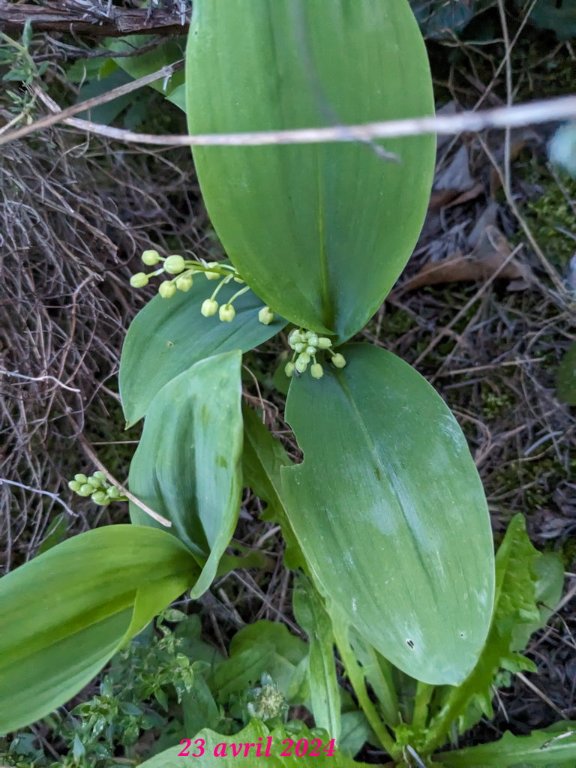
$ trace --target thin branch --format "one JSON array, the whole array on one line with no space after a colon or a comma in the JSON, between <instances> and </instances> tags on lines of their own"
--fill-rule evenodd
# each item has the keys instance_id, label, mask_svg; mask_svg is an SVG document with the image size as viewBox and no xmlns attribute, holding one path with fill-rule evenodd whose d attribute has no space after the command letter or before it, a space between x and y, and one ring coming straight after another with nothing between
<instances>
[{"instance_id":1,"label":"thin branch","mask_svg":"<svg viewBox=\"0 0 576 768\"><path fill-rule=\"evenodd\" d=\"M506 92L506 103L509 108L513 103L513 78L511 54L512 50L510 40L505 7L504 0L498 0L498 7L503 35L505 50L504 60L505 64ZM504 153L504 184L507 194L511 193L511 133L510 128L506 128L505 132Z\"/></svg>"},{"instance_id":2,"label":"thin branch","mask_svg":"<svg viewBox=\"0 0 576 768\"><path fill-rule=\"evenodd\" d=\"M95 124L88 121L74 121L74 126L113 139L130 143L170 146L253 146L289 144L344 143L359 141L414 136L426 134L454 135L464 132L476 132L488 129L503 129L564 120L576 119L576 95L475 112L469 111L453 115L443 115L352 125L273 131L265 131L221 134L167 135L145 134ZM68 119L73 115L84 111L97 100L92 99L43 118L34 123L0 137L0 146L33 133L43 128L60 123L73 123ZM158 72L122 87L125 93L170 74L170 66ZM118 88L104 95L107 101L112 100L111 94L122 89Z\"/></svg>"},{"instance_id":3,"label":"thin branch","mask_svg":"<svg viewBox=\"0 0 576 768\"><path fill-rule=\"evenodd\" d=\"M114 37L134 34L185 35L188 28L188 14L182 18L179 12L156 9L151 13L146 9L122 8L111 6L109 10L103 6L99 7L96 1L92 3L71 3L59 6L51 5L47 7L11 2L0 0L0 26L4 31L20 33L27 22L31 23L35 31L64 32L102 37Z\"/></svg>"},{"instance_id":4,"label":"thin branch","mask_svg":"<svg viewBox=\"0 0 576 768\"><path fill-rule=\"evenodd\" d=\"M58 503L65 509L67 513L73 517L79 516L62 500L58 494L26 485L19 482L9 480L5 478L0 478L0 486L4 484L20 488L27 491L46 496Z\"/></svg>"},{"instance_id":5,"label":"thin branch","mask_svg":"<svg viewBox=\"0 0 576 768\"><path fill-rule=\"evenodd\" d=\"M66 390L74 393L81 394L81 390L68 386L52 375L48 375L35 377L24 375L18 373L0 369L0 376L4 375L29 381L51 381Z\"/></svg>"}]
</instances>

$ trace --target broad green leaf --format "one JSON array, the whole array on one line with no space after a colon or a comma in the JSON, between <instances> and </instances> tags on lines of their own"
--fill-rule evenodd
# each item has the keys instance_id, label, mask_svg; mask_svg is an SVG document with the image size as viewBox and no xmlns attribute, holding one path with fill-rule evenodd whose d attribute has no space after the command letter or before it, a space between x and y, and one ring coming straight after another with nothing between
<instances>
[{"instance_id":1,"label":"broad green leaf","mask_svg":"<svg viewBox=\"0 0 576 768\"><path fill-rule=\"evenodd\" d=\"M92 679L123 644L143 629L150 620L173 600L194 584L200 570L183 544L164 532L130 525L115 525L81 534L58 545L0 579L0 733L5 733L32 723L68 701Z\"/></svg>"},{"instance_id":2,"label":"broad green leaf","mask_svg":"<svg viewBox=\"0 0 576 768\"><path fill-rule=\"evenodd\" d=\"M424 36L431 39L454 39L455 35L463 29L485 3L478 2L477 0L428 0L411 0L411 6Z\"/></svg>"},{"instance_id":3,"label":"broad green leaf","mask_svg":"<svg viewBox=\"0 0 576 768\"><path fill-rule=\"evenodd\" d=\"M230 542L238 519L241 489L241 461L243 429L241 407L241 352L232 351L202 360L172 380L161 389L150 405L141 440L132 460L129 476L129 488L139 499L173 523L172 532L184 542L203 565L203 570L192 592L192 597L198 597L207 590L216 575L219 561ZM130 504L131 520L140 524L159 526L135 505Z\"/></svg>"},{"instance_id":4,"label":"broad green leaf","mask_svg":"<svg viewBox=\"0 0 576 768\"><path fill-rule=\"evenodd\" d=\"M563 574L548 564L539 565L545 557L533 547L526 532L525 522L522 515L517 515L511 521L496 557L496 594L495 607L489 634L484 648L476 666L467 679L457 688L447 689L444 694L442 708L431 724L428 733L429 746L436 748L446 741L454 724L462 734L480 720L482 716L493 717L492 700L497 676L501 670L516 672L526 670L535 671L534 664L520 653L525 647L531 634L545 624L550 612L559 599L561 593ZM553 604L544 610L539 605L540 595ZM544 573L550 569L553 575Z\"/></svg>"},{"instance_id":5,"label":"broad green leaf","mask_svg":"<svg viewBox=\"0 0 576 768\"><path fill-rule=\"evenodd\" d=\"M341 717L341 731L338 743L339 750L353 758L367 742L377 745L377 740L371 730L363 712L358 710L343 713Z\"/></svg>"},{"instance_id":6,"label":"broad green leaf","mask_svg":"<svg viewBox=\"0 0 576 768\"><path fill-rule=\"evenodd\" d=\"M216 702L207 682L208 666L205 662L197 662L193 664L194 674L191 690L185 693L182 698L182 707L185 733L195 733L203 727L218 729L223 718L223 712Z\"/></svg>"},{"instance_id":7,"label":"broad green leaf","mask_svg":"<svg viewBox=\"0 0 576 768\"><path fill-rule=\"evenodd\" d=\"M474 667L486 639L492 610L494 586L492 534L483 490L463 434L452 414L433 388L411 367L389 352L366 345L349 345L342 350L349 364L342 370L328 370L320 381L306 375L292 381L285 413L304 454L304 463L282 471L284 499L290 522L315 580L357 631L387 659L411 676L430 684L459 684Z\"/></svg>"},{"instance_id":8,"label":"broad green leaf","mask_svg":"<svg viewBox=\"0 0 576 768\"><path fill-rule=\"evenodd\" d=\"M437 759L447 768L560 768L564 766L572 768L576 765L576 722L558 722L548 729L536 731L527 736L517 736L507 731L497 742L467 748L440 754Z\"/></svg>"},{"instance_id":9,"label":"broad green leaf","mask_svg":"<svg viewBox=\"0 0 576 768\"><path fill-rule=\"evenodd\" d=\"M295 585L293 596L293 609L297 621L307 634L310 648L307 668L310 693L311 709L316 726L327 731L332 738L339 739L341 727L340 713L341 703L334 656L334 640L330 618L326 612L319 595L308 580L300 575Z\"/></svg>"},{"instance_id":10,"label":"broad green leaf","mask_svg":"<svg viewBox=\"0 0 576 768\"><path fill-rule=\"evenodd\" d=\"M205 318L200 313L202 303L213 291L213 283L206 283L199 277L197 283L189 293L178 293L169 300L156 296L135 318L129 328L122 351L119 376L120 392L127 425L131 426L145 415L153 398L165 384L197 362L212 355L239 349L245 352L269 339L284 327L285 321L278 319L268 326L258 322L258 313L263 304L251 291L235 300L236 316L232 323L220 322L217 317ZM228 300L238 287L224 286L218 295L224 301Z\"/></svg>"},{"instance_id":11,"label":"broad green leaf","mask_svg":"<svg viewBox=\"0 0 576 768\"><path fill-rule=\"evenodd\" d=\"M560 364L557 372L556 383L558 398L564 402L572 406L576 405L576 342L568 350L564 356Z\"/></svg>"},{"instance_id":12,"label":"broad green leaf","mask_svg":"<svg viewBox=\"0 0 576 768\"><path fill-rule=\"evenodd\" d=\"M535 26L545 29L553 30L559 39L564 40L576 36L576 0L536 0L535 5L531 7L530 20ZM520 0L516 0L516 5L521 5Z\"/></svg>"},{"instance_id":13,"label":"broad green leaf","mask_svg":"<svg viewBox=\"0 0 576 768\"><path fill-rule=\"evenodd\" d=\"M285 564L292 569L305 568L305 562L291 527L283 504L280 472L282 467L291 466L292 462L281 444L264 425L254 410L245 407L243 411L244 425L243 473L245 484L268 505L262 518L280 525L286 545L284 557Z\"/></svg>"},{"instance_id":14,"label":"broad green leaf","mask_svg":"<svg viewBox=\"0 0 576 768\"><path fill-rule=\"evenodd\" d=\"M67 535L69 516L63 512L56 515L56 517L52 520L44 537L37 550L37 554L41 554L46 551L65 540Z\"/></svg>"},{"instance_id":15,"label":"broad green leaf","mask_svg":"<svg viewBox=\"0 0 576 768\"><path fill-rule=\"evenodd\" d=\"M306 690L304 683L305 669L304 665L308 652L307 645L300 639L291 634L285 626L281 624L262 620L241 629L233 638L230 649L230 658L220 663L213 673L211 680L212 687L221 702L225 703L231 695L244 693L259 683L263 675L269 675L290 704L301 704L305 702Z\"/></svg>"},{"instance_id":16,"label":"broad green leaf","mask_svg":"<svg viewBox=\"0 0 576 768\"><path fill-rule=\"evenodd\" d=\"M111 72L104 76L85 81L77 93L77 103L99 96L113 89L131 82L131 78L124 72L116 68ZM88 111L78 113L81 119L88 119L103 125L111 125L122 112L127 109L134 100L134 94L127 94L110 102L99 105Z\"/></svg>"},{"instance_id":17,"label":"broad green leaf","mask_svg":"<svg viewBox=\"0 0 576 768\"><path fill-rule=\"evenodd\" d=\"M232 735L225 735L206 729L194 735L190 735L189 755L198 754L201 747L204 753L195 762L203 768L235 768L246 765L247 767L261 763L269 768L367 768L367 764L355 762L340 752L336 744L333 757L323 751L329 747L329 737L321 731L309 731L304 728L297 733L278 728L270 731L262 722L254 720L243 730ZM142 763L140 768L181 768L186 762L184 756L178 756L187 745L182 744L165 751ZM310 752L319 747L319 757L312 756L296 757L294 748L300 739L307 739ZM286 739L293 741L292 756L281 757L281 753L290 746ZM241 755L234 756L231 745L241 751ZM269 756L265 756L267 747L271 750ZM194 763L193 758L189 757L187 762ZM261 758L256 750L261 747ZM245 757L245 747L248 751ZM301 746L305 748L304 741Z\"/></svg>"},{"instance_id":18,"label":"broad green leaf","mask_svg":"<svg viewBox=\"0 0 576 768\"><path fill-rule=\"evenodd\" d=\"M159 42L157 37L149 35L130 35L123 38L109 38L104 41L107 49L115 53L131 54L114 58L114 62L132 78L137 79L159 70L163 67L180 61L184 58L185 44L185 38L173 38ZM163 94L170 100L172 93L184 83L184 69L179 69L166 80L161 79L151 84L151 87ZM133 55L142 47L145 51L138 55ZM134 100L134 94L130 95ZM150 49L150 44L154 45Z\"/></svg>"},{"instance_id":19,"label":"broad green leaf","mask_svg":"<svg viewBox=\"0 0 576 768\"><path fill-rule=\"evenodd\" d=\"M333 332L344 340L362 328L381 303L410 257L426 213L434 166L435 142L431 135L375 142L350 141L324 144L194 148L195 165L209 215L229 257L251 287L275 310L292 322L320 332ZM424 43L407 0L228 0L224 3L196 0L189 35L186 62L187 113L190 133L228 133L333 126L430 115L434 112L432 84ZM382 157L383 150L395 158Z\"/></svg>"}]
</instances>

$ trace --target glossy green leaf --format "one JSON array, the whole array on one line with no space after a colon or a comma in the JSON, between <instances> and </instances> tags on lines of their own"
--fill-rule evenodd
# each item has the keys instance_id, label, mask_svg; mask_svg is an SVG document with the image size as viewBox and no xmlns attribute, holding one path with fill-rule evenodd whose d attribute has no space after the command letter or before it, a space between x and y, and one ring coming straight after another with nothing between
<instances>
[{"instance_id":1,"label":"glossy green leaf","mask_svg":"<svg viewBox=\"0 0 576 768\"><path fill-rule=\"evenodd\" d=\"M135 317L130 326L122 349L119 378L121 400L128 426L132 425L145 415L153 398L165 384L197 362L210 356L238 349L245 352L259 345L280 331L287 323L279 318L267 327L258 321L258 313L263 304L251 291L235 300L236 316L232 323L220 322L217 317L205 318L200 313L201 304L213 291L213 284L198 278L198 284L188 293L178 293L168 300L157 296ZM235 285L223 287L219 294L223 301L228 300L238 287Z\"/></svg>"},{"instance_id":2,"label":"glossy green leaf","mask_svg":"<svg viewBox=\"0 0 576 768\"><path fill-rule=\"evenodd\" d=\"M351 345L342 349L349 364L342 370L329 370L319 382L307 374L291 382L286 415L305 457L302 465L282 470L285 504L292 527L315 579L362 636L397 667L423 682L456 684L462 681L475 665L487 635L493 605L494 579L493 546L488 512L483 490L465 439L453 415L432 387L411 367L389 352L365 345Z\"/></svg>"},{"instance_id":3,"label":"glossy green leaf","mask_svg":"<svg viewBox=\"0 0 576 768\"><path fill-rule=\"evenodd\" d=\"M534 664L520 653L525 647L532 633L544 625L550 613L560 597L563 581L563 573L553 566L533 547L527 534L523 515L517 515L511 521L496 557L496 594L495 607L489 634L478 663L467 679L457 688L450 688L437 696L441 709L430 725L427 737L431 748L437 748L447 741L455 725L462 734L477 723L483 715L493 717L492 700L498 674L502 669L512 673L525 670L536 671ZM551 604L545 608L539 605L542 599Z\"/></svg>"},{"instance_id":4,"label":"glossy green leaf","mask_svg":"<svg viewBox=\"0 0 576 768\"><path fill-rule=\"evenodd\" d=\"M301 639L291 634L285 626L279 623L261 620L243 628L234 636L230 648L230 657L218 665L211 678L212 689L217 692L220 703L226 703L231 696L242 694L259 683L263 674L269 675L290 704L302 704L306 695L304 663L308 654L308 647Z\"/></svg>"},{"instance_id":5,"label":"glossy green leaf","mask_svg":"<svg viewBox=\"0 0 576 768\"><path fill-rule=\"evenodd\" d=\"M353 757L359 752L366 743L377 744L377 741L370 728L363 712L357 710L343 713L341 717L341 731L338 743L339 748L343 753Z\"/></svg>"},{"instance_id":6,"label":"glossy green leaf","mask_svg":"<svg viewBox=\"0 0 576 768\"><path fill-rule=\"evenodd\" d=\"M367 768L367 764L355 762L340 752L336 745L333 756L324 753L323 749L329 747L329 738L321 732L311 732L304 728L296 734L280 728L270 730L261 722L254 720L243 730L232 735L224 735L205 729L194 735L190 734L191 741L189 755L198 754L199 748L203 747L204 753L194 761L204 768L239 768L239 766L253 766L261 763L269 768ZM142 763L140 768L180 768L187 762L195 763L191 757L186 761L184 756L177 756L186 745L182 744L167 750ZM310 756L296 757L292 748L292 756L281 757L281 753L290 745L281 743L289 737L295 744L301 739L308 739L310 752L316 745L312 739L320 738L322 746L319 757ZM231 744L241 751L241 755L233 755ZM270 748L270 755L265 757L268 744ZM257 747L261 745L261 758L257 752ZM245 749L248 745L248 751L245 757Z\"/></svg>"},{"instance_id":7,"label":"glossy green leaf","mask_svg":"<svg viewBox=\"0 0 576 768\"><path fill-rule=\"evenodd\" d=\"M208 213L229 257L256 293L290 322L321 332L335 332L343 340L362 328L381 303L411 255L426 212L434 167L435 141L430 135L369 144L364 142L246 147L195 147L195 164ZM423 41L407 0L245 0L196 0L189 35L186 79L188 120L190 133L223 133L329 126L421 116L433 114L432 82ZM382 150L395 155L395 160L382 158Z\"/></svg>"},{"instance_id":8,"label":"glossy green leaf","mask_svg":"<svg viewBox=\"0 0 576 768\"><path fill-rule=\"evenodd\" d=\"M317 727L323 728L335 739L340 739L341 722L340 715L341 703L334 656L334 640L330 618L326 612L320 598L309 581L301 575L297 580L293 595L293 609L297 621L307 634L310 648L308 662L308 676L310 692L311 710Z\"/></svg>"},{"instance_id":9,"label":"glossy green leaf","mask_svg":"<svg viewBox=\"0 0 576 768\"><path fill-rule=\"evenodd\" d=\"M503 737L495 742L439 754L437 759L446 768L559 768L563 767L572 768L576 765L576 722L559 722L547 729L535 731L527 736L517 736L507 731Z\"/></svg>"},{"instance_id":10,"label":"glossy green leaf","mask_svg":"<svg viewBox=\"0 0 576 768\"><path fill-rule=\"evenodd\" d=\"M241 352L232 351L202 360L164 386L151 403L145 422L142 437L131 463L129 478L130 490L143 502L173 523L171 531L185 543L204 566L192 593L195 598L208 589L216 574L219 562L231 540L238 518L242 485L241 462L243 428L241 408ZM140 524L159 526L136 505L130 504L131 519Z\"/></svg>"},{"instance_id":11,"label":"glossy green leaf","mask_svg":"<svg viewBox=\"0 0 576 768\"><path fill-rule=\"evenodd\" d=\"M9 732L35 721L69 700L93 678L124 642L135 635L159 612L194 583L199 571L192 557L183 544L164 532L130 525L115 525L81 534L55 547L0 579L0 733Z\"/></svg>"},{"instance_id":12,"label":"glossy green leaf","mask_svg":"<svg viewBox=\"0 0 576 768\"><path fill-rule=\"evenodd\" d=\"M204 727L217 730L224 719L222 708L218 706L206 680L209 672L209 665L204 662L195 662L192 667L194 672L191 689L182 695L182 703L183 723L186 733L194 733Z\"/></svg>"}]
</instances>

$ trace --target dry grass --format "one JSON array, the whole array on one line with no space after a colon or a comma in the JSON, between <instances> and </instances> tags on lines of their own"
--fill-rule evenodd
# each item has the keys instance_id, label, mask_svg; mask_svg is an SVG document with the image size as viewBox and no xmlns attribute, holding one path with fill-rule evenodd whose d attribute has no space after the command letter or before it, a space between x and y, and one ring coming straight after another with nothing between
<instances>
[{"instance_id":1,"label":"dry grass","mask_svg":"<svg viewBox=\"0 0 576 768\"><path fill-rule=\"evenodd\" d=\"M126 289L136 263L135 258L151 241L168 250L171 242L186 248L203 248L197 227L205 228L202 215L193 213L196 199L195 183L190 180L191 164L187 151L172 154L124 151L62 130L47 133L31 141L7 145L0 162L1 279L0 299L0 539L3 543L2 566L7 571L34 554L54 514L63 511L75 531L95 526L101 517L87 504L72 503L66 481L88 464L77 438L80 433L100 432L102 420L114 406L119 353L127 326L146 296ZM118 432L122 425L118 423L108 431Z\"/></svg>"}]
</instances>

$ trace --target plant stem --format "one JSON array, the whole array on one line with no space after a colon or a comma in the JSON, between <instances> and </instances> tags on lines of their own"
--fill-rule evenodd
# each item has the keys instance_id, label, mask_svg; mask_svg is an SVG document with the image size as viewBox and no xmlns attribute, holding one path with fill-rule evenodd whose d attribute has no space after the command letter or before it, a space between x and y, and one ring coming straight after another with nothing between
<instances>
[{"instance_id":1,"label":"plant stem","mask_svg":"<svg viewBox=\"0 0 576 768\"><path fill-rule=\"evenodd\" d=\"M369 723L383 748L395 759L401 756L400 749L384 724L368 694L362 669L358 663L349 641L349 626L345 619L331 614L334 637L342 662L360 705Z\"/></svg>"},{"instance_id":2,"label":"plant stem","mask_svg":"<svg viewBox=\"0 0 576 768\"><path fill-rule=\"evenodd\" d=\"M428 721L430 703L435 687L432 685L418 681L416 690L412 725L414 729L424 731Z\"/></svg>"}]
</instances>

